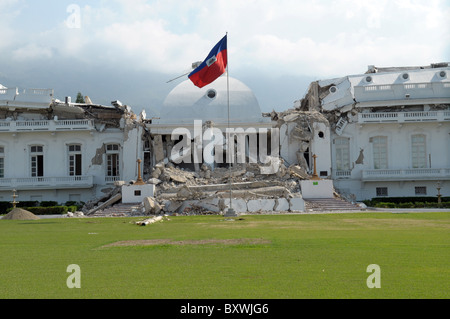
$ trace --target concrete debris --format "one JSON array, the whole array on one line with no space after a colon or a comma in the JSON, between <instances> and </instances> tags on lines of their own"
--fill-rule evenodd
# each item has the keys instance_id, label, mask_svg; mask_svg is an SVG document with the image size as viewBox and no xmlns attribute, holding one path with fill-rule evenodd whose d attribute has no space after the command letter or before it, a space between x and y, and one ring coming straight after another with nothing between
<instances>
[{"instance_id":1,"label":"concrete debris","mask_svg":"<svg viewBox=\"0 0 450 319\"><path fill-rule=\"evenodd\" d=\"M145 226L151 224L157 223L158 222L162 222L163 220L163 216L154 216L154 217L146 219L141 221L137 221L136 224L138 225Z\"/></svg>"},{"instance_id":2,"label":"concrete debris","mask_svg":"<svg viewBox=\"0 0 450 319\"><path fill-rule=\"evenodd\" d=\"M99 202L97 203L98 205L91 209L87 211L87 215L91 215L97 211L98 210L103 209L114 204L123 198L121 193L117 193L104 202Z\"/></svg>"},{"instance_id":3,"label":"concrete debris","mask_svg":"<svg viewBox=\"0 0 450 319\"><path fill-rule=\"evenodd\" d=\"M238 213L250 213L291 211L296 212L304 211L305 204L301 195L300 181L310 179L309 163L305 161L305 154L308 150L314 135L314 123L322 123L330 127L328 118L318 111L317 107L312 109L304 109L305 101L297 103L299 107L282 112L273 112L262 115L270 118L276 127L289 126L285 131L290 141L294 141L298 147L297 153L292 157L297 158L289 163L281 156L270 157L266 164L258 163L232 164L231 168L226 165L219 165L213 167L205 163L187 165L177 164L168 158L174 143L166 136L144 132L142 139L147 141L148 148L152 155L144 164L144 180L155 187L154 196L144 198L139 209L134 209L133 214L151 215L172 214L190 215L197 214L224 214L230 206ZM116 203L119 198L117 188L95 203L87 203L87 214ZM320 96L323 92L319 86L311 87L318 95L314 98L310 98L308 103L320 103ZM99 150L99 161L104 150ZM122 106L115 106L119 110L124 110Z\"/></svg>"},{"instance_id":4,"label":"concrete debris","mask_svg":"<svg viewBox=\"0 0 450 319\"><path fill-rule=\"evenodd\" d=\"M300 165L292 164L288 169L289 174L292 176L302 180L305 180L309 178L309 176L304 168L303 169Z\"/></svg>"},{"instance_id":5,"label":"concrete debris","mask_svg":"<svg viewBox=\"0 0 450 319\"><path fill-rule=\"evenodd\" d=\"M144 212L146 215L150 215L154 214L156 215L160 213L162 209L162 206L152 197L147 197L143 199L144 210L145 208Z\"/></svg>"},{"instance_id":6,"label":"concrete debris","mask_svg":"<svg viewBox=\"0 0 450 319\"><path fill-rule=\"evenodd\" d=\"M258 164L252 163L236 164L231 167L216 167L212 169L208 164L201 164L198 171L192 171L179 167L164 158L151 168L151 176L145 183L155 185L155 197L145 197L139 207L130 211L128 215L157 215L166 214L187 215L224 214L230 206L230 195L232 208L239 213L256 213L274 211L301 211L304 206L300 191L299 180L309 179L306 169L297 164L286 166L284 160L280 157L273 157L268 164ZM118 205L120 198L120 185L127 185L126 182L116 183L116 188L111 191L99 200L87 203L84 210L86 215L90 215L109 206ZM287 113L283 118L298 120L302 115L289 116Z\"/></svg>"},{"instance_id":7,"label":"concrete debris","mask_svg":"<svg viewBox=\"0 0 450 319\"><path fill-rule=\"evenodd\" d=\"M85 217L84 213L80 211L75 211L77 212L69 212L67 213L67 217L72 218L80 218Z\"/></svg>"}]
</instances>

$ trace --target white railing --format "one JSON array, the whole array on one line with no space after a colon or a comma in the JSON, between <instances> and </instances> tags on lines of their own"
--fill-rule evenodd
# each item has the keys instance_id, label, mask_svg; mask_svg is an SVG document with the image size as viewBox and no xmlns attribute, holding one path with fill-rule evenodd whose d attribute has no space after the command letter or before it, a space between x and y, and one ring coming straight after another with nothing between
<instances>
[{"instance_id":1,"label":"white railing","mask_svg":"<svg viewBox=\"0 0 450 319\"><path fill-rule=\"evenodd\" d=\"M105 183L110 184L121 180L120 177L121 176L105 176Z\"/></svg>"},{"instance_id":2,"label":"white railing","mask_svg":"<svg viewBox=\"0 0 450 319\"><path fill-rule=\"evenodd\" d=\"M22 90L19 92L18 88L2 88L0 91L0 101L5 101L7 105L12 106L25 106L28 108L37 108L48 107L52 101L54 93L53 89L38 89L34 88L26 89Z\"/></svg>"},{"instance_id":3,"label":"white railing","mask_svg":"<svg viewBox=\"0 0 450 319\"><path fill-rule=\"evenodd\" d=\"M42 95L49 96L53 95L53 89L35 89L31 88L33 89L25 89L22 94L33 95Z\"/></svg>"},{"instance_id":4,"label":"white railing","mask_svg":"<svg viewBox=\"0 0 450 319\"><path fill-rule=\"evenodd\" d=\"M446 82L425 82L421 83L411 83L391 84L373 85L375 84L365 85L358 85L354 87L354 93L356 98L359 102L381 100L405 99L407 94L409 99L438 98L449 98L450 96L448 88L450 87L450 83Z\"/></svg>"},{"instance_id":5,"label":"white railing","mask_svg":"<svg viewBox=\"0 0 450 319\"><path fill-rule=\"evenodd\" d=\"M44 189L51 189L74 188L89 188L93 187L93 176L67 176L63 177L40 177L18 178L0 178L0 190L10 190L14 189L21 190Z\"/></svg>"},{"instance_id":6,"label":"white railing","mask_svg":"<svg viewBox=\"0 0 450 319\"><path fill-rule=\"evenodd\" d=\"M396 123L419 122L443 122L450 121L450 111L419 111L415 112L384 112L362 113L358 113L358 123L364 124L365 123Z\"/></svg>"},{"instance_id":7,"label":"white railing","mask_svg":"<svg viewBox=\"0 0 450 319\"><path fill-rule=\"evenodd\" d=\"M350 178L351 176L351 170L338 170L334 171L333 177L337 179L341 179Z\"/></svg>"},{"instance_id":8,"label":"white railing","mask_svg":"<svg viewBox=\"0 0 450 319\"><path fill-rule=\"evenodd\" d=\"M0 132L4 132L37 131L59 131L82 130L93 130L94 128L92 120L80 119L82 120L58 120L56 121L52 120L10 121L0 121Z\"/></svg>"},{"instance_id":9,"label":"white railing","mask_svg":"<svg viewBox=\"0 0 450 319\"><path fill-rule=\"evenodd\" d=\"M335 132L340 136L345 128L347 126L348 122L344 117L341 117L336 125L336 127Z\"/></svg>"},{"instance_id":10,"label":"white railing","mask_svg":"<svg viewBox=\"0 0 450 319\"><path fill-rule=\"evenodd\" d=\"M395 181L408 180L435 180L439 179L446 180L450 179L450 168L424 168L420 169L382 169L364 170L362 173L362 181L374 181L391 180Z\"/></svg>"},{"instance_id":11,"label":"white railing","mask_svg":"<svg viewBox=\"0 0 450 319\"><path fill-rule=\"evenodd\" d=\"M1 88L0 91L0 100L13 101L15 97L18 93L18 89L16 88Z\"/></svg>"}]
</instances>

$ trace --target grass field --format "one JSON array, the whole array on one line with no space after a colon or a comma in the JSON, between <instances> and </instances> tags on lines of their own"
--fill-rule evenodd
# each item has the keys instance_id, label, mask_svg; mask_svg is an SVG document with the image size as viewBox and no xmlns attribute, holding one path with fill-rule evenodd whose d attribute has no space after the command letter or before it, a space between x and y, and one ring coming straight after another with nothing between
<instances>
[{"instance_id":1,"label":"grass field","mask_svg":"<svg viewBox=\"0 0 450 319\"><path fill-rule=\"evenodd\" d=\"M277 298L450 298L450 292L450 213L347 213L343 214L285 215L249 215L230 221L221 216L179 216L163 222L143 227L133 223L140 218L119 218L43 219L35 221L20 221L0 220L0 298L36 298L40 299L55 298L99 298L200 299L232 298L236 299ZM372 263L380 266L381 288L368 289L366 282L369 274L366 267ZM72 274L66 271L70 264L78 264L81 271L81 288L69 289L65 281Z\"/></svg>"}]
</instances>

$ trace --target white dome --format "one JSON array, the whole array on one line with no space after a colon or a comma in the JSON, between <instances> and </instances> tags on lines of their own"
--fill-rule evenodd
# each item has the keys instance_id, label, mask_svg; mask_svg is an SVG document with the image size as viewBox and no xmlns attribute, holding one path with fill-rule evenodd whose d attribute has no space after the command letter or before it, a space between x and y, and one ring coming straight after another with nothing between
<instances>
[{"instance_id":1,"label":"white dome","mask_svg":"<svg viewBox=\"0 0 450 319\"><path fill-rule=\"evenodd\" d=\"M211 121L215 123L227 123L228 117L227 76L224 74L212 83L202 88L198 88L188 79L178 85L170 92L165 100L160 112L160 119L153 122L159 124L192 124L194 120ZM230 123L255 123L264 122L259 104L253 92L245 85L240 81L230 77L229 82L230 114Z\"/></svg>"}]
</instances>

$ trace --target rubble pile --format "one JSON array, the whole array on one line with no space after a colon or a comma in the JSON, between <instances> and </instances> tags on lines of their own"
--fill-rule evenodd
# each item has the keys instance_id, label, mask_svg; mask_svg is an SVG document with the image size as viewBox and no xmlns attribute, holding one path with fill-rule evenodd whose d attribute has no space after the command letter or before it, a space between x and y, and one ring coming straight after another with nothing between
<instances>
[{"instance_id":1,"label":"rubble pile","mask_svg":"<svg viewBox=\"0 0 450 319\"><path fill-rule=\"evenodd\" d=\"M238 164L230 168L220 167L212 169L206 164L201 165L201 170L197 172L181 169L171 163L165 164L161 162L153 168L152 176L148 181L156 186L157 201L161 207L161 212L172 214L221 214L229 207L230 195L232 199L232 204L245 206L252 201L271 200L266 207L268 211L274 211L280 199L300 198L300 189L298 179L307 179L309 175L298 165L285 166L281 159L278 168L274 174L266 174L265 165L255 164ZM261 211L265 208L257 204L254 212ZM248 208L239 206L239 210L248 212ZM289 205L284 207L287 212Z\"/></svg>"},{"instance_id":2,"label":"rubble pile","mask_svg":"<svg viewBox=\"0 0 450 319\"><path fill-rule=\"evenodd\" d=\"M281 157L272 157L268 164L253 163L235 164L230 167L211 167L207 164L198 164L194 170L183 168L169 160L165 149L167 140L158 135L145 137L151 139L152 150L155 154L156 164L144 165L144 179L146 184L153 184L155 188L154 197L148 198L142 202L139 208L133 210L132 214L156 215L161 214L223 214L230 206L238 213L251 213L281 211L304 211L304 204L300 190L300 180L310 179L308 164L305 160L303 153L310 145L313 135L313 123L319 122L329 126L329 121L322 113L312 110L305 111L296 108L281 112L266 113L262 116L270 117L274 126L279 128L285 124L289 125L289 140L300 142L296 164L289 164ZM96 210L101 210L120 201L120 186L98 201L87 203L86 207L87 215L91 214Z\"/></svg>"},{"instance_id":3,"label":"rubble pile","mask_svg":"<svg viewBox=\"0 0 450 319\"><path fill-rule=\"evenodd\" d=\"M231 168L216 168L212 170L208 165L203 164L201 170L197 172L181 169L170 163L166 164L160 163L154 166L151 176L146 183L155 185L155 197L146 197L140 205L129 212L129 216L166 214L177 215L223 214L229 206L231 193L233 208L239 212L253 213L275 211L290 211L289 199L301 200L299 180L309 177L299 165L292 165L287 168L281 160L276 174L264 174L264 166L259 164L238 164ZM82 211L87 215L91 215L98 211L102 211L113 205L119 205L121 196L121 186L116 186L114 189L100 199L93 200L85 204ZM231 186L229 179L231 175Z\"/></svg>"}]
</instances>

